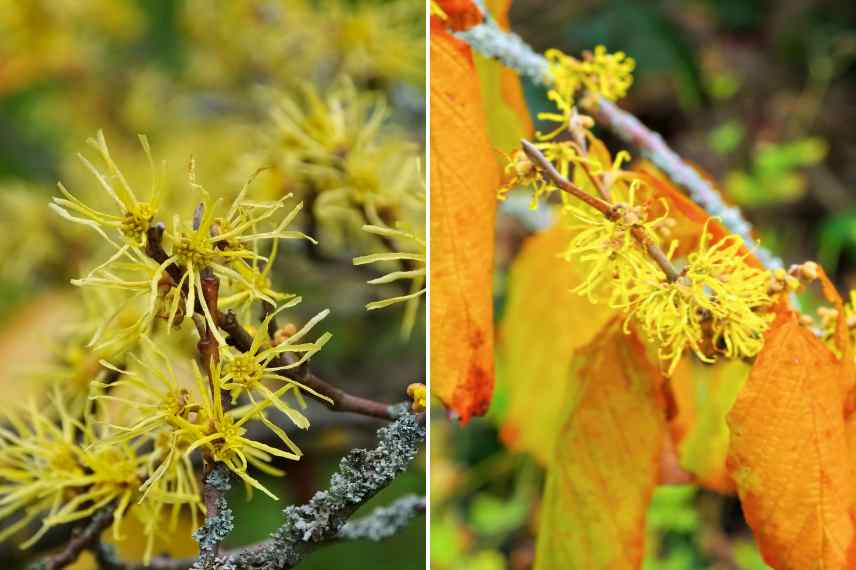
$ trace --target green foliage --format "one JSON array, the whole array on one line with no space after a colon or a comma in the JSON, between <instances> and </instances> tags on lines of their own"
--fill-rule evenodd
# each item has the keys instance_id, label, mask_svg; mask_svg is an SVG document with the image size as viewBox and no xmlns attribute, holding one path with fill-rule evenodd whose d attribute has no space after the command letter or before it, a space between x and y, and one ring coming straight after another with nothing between
<instances>
[{"instance_id":1,"label":"green foliage","mask_svg":"<svg viewBox=\"0 0 856 570\"><path fill-rule=\"evenodd\" d=\"M748 171L735 170L726 175L725 185L730 196L741 205L753 207L775 203L791 202L801 198L806 189L806 182L801 170L819 163L827 154L827 143L818 137L806 137L787 143L761 145L754 154L751 166Z\"/></svg>"}]
</instances>

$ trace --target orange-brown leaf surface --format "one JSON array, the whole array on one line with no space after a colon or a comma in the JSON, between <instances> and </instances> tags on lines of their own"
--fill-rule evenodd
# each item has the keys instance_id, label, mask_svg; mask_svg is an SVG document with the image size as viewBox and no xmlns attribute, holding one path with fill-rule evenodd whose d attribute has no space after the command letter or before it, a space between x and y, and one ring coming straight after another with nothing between
<instances>
[{"instance_id":1,"label":"orange-brown leaf surface","mask_svg":"<svg viewBox=\"0 0 856 570\"><path fill-rule=\"evenodd\" d=\"M776 320L765 336L765 344L728 418L731 435L728 468L737 486L746 518L752 528L765 561L778 570L818 568L829 570L856 567L854 552L854 474L845 431L843 377L853 365L839 360L811 331L800 324L796 314L784 306L780 306Z\"/></svg>"},{"instance_id":2,"label":"orange-brown leaf surface","mask_svg":"<svg viewBox=\"0 0 856 570\"><path fill-rule=\"evenodd\" d=\"M432 25L430 48L431 62L431 195L431 290L430 294L432 391L465 422L471 416L485 413L490 402L494 382L493 351L492 278L494 247L494 227L499 170L487 135L485 115L477 75L468 46L438 26Z\"/></svg>"},{"instance_id":3,"label":"orange-brown leaf surface","mask_svg":"<svg viewBox=\"0 0 856 570\"><path fill-rule=\"evenodd\" d=\"M640 568L644 553L646 512L660 473L661 452L666 433L666 424L660 384L661 377L655 366L646 359L644 348L635 337L623 334L620 321L612 321L591 344L578 351L572 370L571 383L565 393L532 394L561 399L566 407L556 447L555 462L548 473L542 509L535 565L536 570L590 569L611 570Z\"/></svg>"},{"instance_id":4,"label":"orange-brown leaf surface","mask_svg":"<svg viewBox=\"0 0 856 570\"><path fill-rule=\"evenodd\" d=\"M578 267L559 258L572 237L572 231L560 224L527 239L510 270L507 301L498 337L498 359L502 365L499 377L507 394L508 405L501 432L502 439L513 450L530 452L543 464L550 464L566 404L561 396L568 384L571 361L575 350L589 343L615 313L605 304L593 304L585 297L570 291L582 279Z\"/></svg>"}]
</instances>

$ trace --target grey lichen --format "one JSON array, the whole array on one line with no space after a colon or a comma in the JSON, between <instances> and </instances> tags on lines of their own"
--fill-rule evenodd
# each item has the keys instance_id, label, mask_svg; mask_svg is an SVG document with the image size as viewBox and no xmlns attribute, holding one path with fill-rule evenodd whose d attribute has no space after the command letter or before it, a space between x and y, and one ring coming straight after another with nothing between
<instances>
[{"instance_id":1,"label":"grey lichen","mask_svg":"<svg viewBox=\"0 0 856 570\"><path fill-rule=\"evenodd\" d=\"M229 472L226 467L218 463L211 471L204 480L205 488L207 514L205 524L193 533L193 537L199 545L200 555L193 568L200 569L222 568L227 570L222 564L218 565L217 562L229 562L225 560L216 559L220 543L234 530L234 523L233 514L224 495L231 488Z\"/></svg>"},{"instance_id":2,"label":"grey lichen","mask_svg":"<svg viewBox=\"0 0 856 570\"><path fill-rule=\"evenodd\" d=\"M284 508L284 524L275 532L270 540L256 547L238 554L236 561L239 568L262 570L282 570L294 567L316 545L336 539L347 520L359 507L385 487L412 462L425 438L424 419L407 413L378 431L379 443L373 450L360 449L352 450L340 463L338 471L331 477L329 489L317 492L305 505Z\"/></svg>"},{"instance_id":3,"label":"grey lichen","mask_svg":"<svg viewBox=\"0 0 856 570\"><path fill-rule=\"evenodd\" d=\"M369 515L357 520L347 522L339 532L339 538L346 539L365 539L377 542L393 536L404 527L418 514L425 511L426 505L425 497L414 495L408 495L397 500L387 507L380 507L376 509Z\"/></svg>"}]
</instances>

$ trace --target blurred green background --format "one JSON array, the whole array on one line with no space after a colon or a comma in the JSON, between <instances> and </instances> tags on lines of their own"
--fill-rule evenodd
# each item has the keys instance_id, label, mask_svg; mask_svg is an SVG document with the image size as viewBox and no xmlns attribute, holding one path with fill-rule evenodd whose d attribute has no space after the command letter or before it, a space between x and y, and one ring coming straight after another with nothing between
<instances>
[{"instance_id":1,"label":"blurred green background","mask_svg":"<svg viewBox=\"0 0 856 570\"><path fill-rule=\"evenodd\" d=\"M673 149L717 180L727 200L739 205L758 231L763 244L783 258L786 266L812 259L821 262L844 293L856 287L856 97L856 3L841 1L692 0L687 2L606 0L559 2L547 0L513 0L510 12L511 28L540 53L552 47L574 55L602 43L610 51L623 50L636 60L635 84L620 104L665 138ZM448 421L437 403L432 424L432 567L436 570L524 570L532 567L544 472L531 457L509 453L498 438L506 397L501 366L497 371L497 390L487 417L474 419L464 428ZM765 568L736 500L690 486L659 487L649 511L646 570L758 570ZM495 290L496 322L502 319L509 265L531 231L510 215L499 217ZM526 82L524 87L531 114L553 109L542 88ZM625 146L613 136L598 129L613 154ZM805 309L811 309L816 302L811 291L801 297Z\"/></svg>"}]
</instances>

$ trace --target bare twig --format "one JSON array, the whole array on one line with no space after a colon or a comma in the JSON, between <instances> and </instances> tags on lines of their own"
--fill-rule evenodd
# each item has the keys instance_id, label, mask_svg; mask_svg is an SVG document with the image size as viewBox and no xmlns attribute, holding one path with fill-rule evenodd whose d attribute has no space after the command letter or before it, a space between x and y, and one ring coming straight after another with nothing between
<instances>
[{"instance_id":1,"label":"bare twig","mask_svg":"<svg viewBox=\"0 0 856 570\"><path fill-rule=\"evenodd\" d=\"M527 140L522 140L521 143L526 154L535 164L557 187L579 199L600 212L609 219L616 220L620 214L615 206L604 200L586 192L562 176L535 146ZM676 281L680 276L679 272L673 266L666 255L645 233L642 227L633 224L629 230L636 241L645 248L648 254L662 270L669 281Z\"/></svg>"},{"instance_id":2,"label":"bare twig","mask_svg":"<svg viewBox=\"0 0 856 570\"><path fill-rule=\"evenodd\" d=\"M98 510L84 527L73 533L69 541L60 552L47 558L44 562L43 570L59 570L73 564L83 551L95 547L99 541L101 533L112 523L113 506Z\"/></svg>"},{"instance_id":3,"label":"bare twig","mask_svg":"<svg viewBox=\"0 0 856 570\"><path fill-rule=\"evenodd\" d=\"M583 160L578 164L583 170L586 175L595 187L602 198L608 202L612 199L610 191L604 184L602 179L594 175L588 165Z\"/></svg>"}]
</instances>

